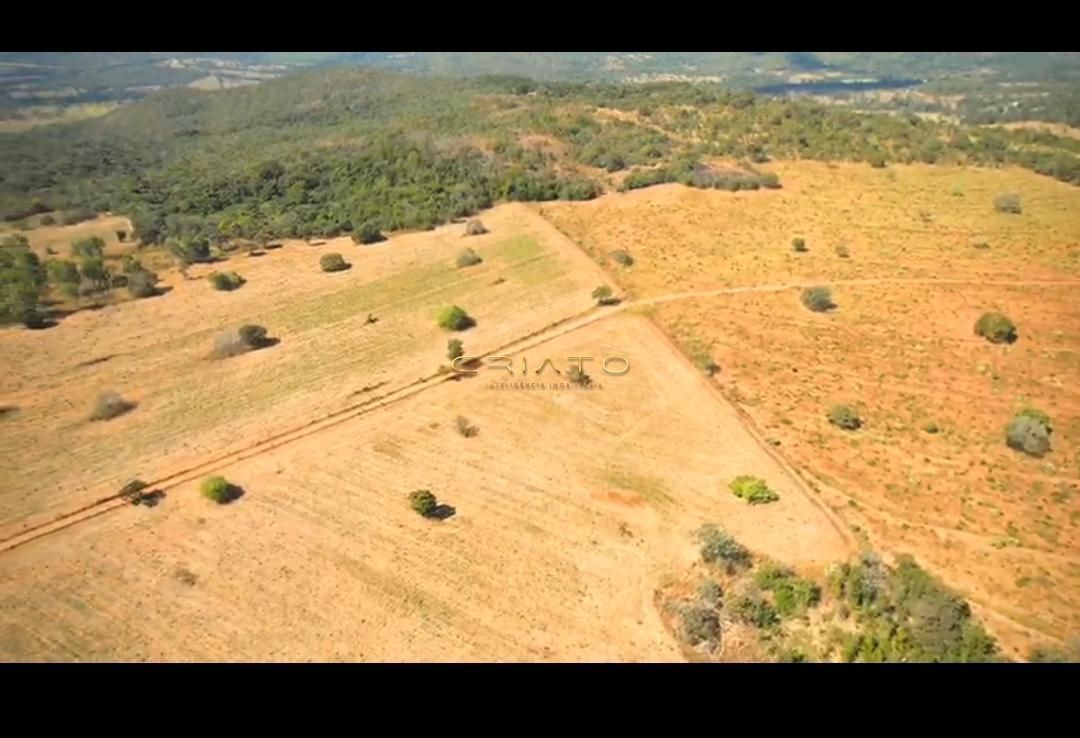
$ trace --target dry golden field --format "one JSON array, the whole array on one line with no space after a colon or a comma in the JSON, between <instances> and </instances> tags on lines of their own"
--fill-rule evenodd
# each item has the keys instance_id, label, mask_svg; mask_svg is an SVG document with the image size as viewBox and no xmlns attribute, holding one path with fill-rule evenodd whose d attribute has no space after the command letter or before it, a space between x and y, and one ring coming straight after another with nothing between
<instances>
[{"instance_id":1,"label":"dry golden field","mask_svg":"<svg viewBox=\"0 0 1080 738\"><path fill-rule=\"evenodd\" d=\"M1026 172L907 167L876 170L864 165L773 164L785 187L776 192L706 192L669 185L584 203L543 205L543 212L615 275L689 355L712 359L721 367L715 381L807 478L863 541L888 553L909 552L965 595L1014 657L1024 657L1032 645L1080 632L1080 300L1080 190ZM1003 428L1027 404L1046 410L1054 421L1053 449L1043 460L1028 458L1005 447ZM995 346L972 334L975 320L987 310L1002 310L1018 324L1020 339L1012 346ZM812 314L800 304L798 286L831 285L838 309L828 314ZM835 403L855 404L867 425L848 434L828 424L825 413ZM1008 191L1019 193L1025 211L1019 216L993 212L993 196ZM637 260L629 268L612 265L607 254L623 247ZM804 237L810 251L795 254L790 241ZM833 248L847 244L851 256L842 259Z\"/></svg>"}]
</instances>

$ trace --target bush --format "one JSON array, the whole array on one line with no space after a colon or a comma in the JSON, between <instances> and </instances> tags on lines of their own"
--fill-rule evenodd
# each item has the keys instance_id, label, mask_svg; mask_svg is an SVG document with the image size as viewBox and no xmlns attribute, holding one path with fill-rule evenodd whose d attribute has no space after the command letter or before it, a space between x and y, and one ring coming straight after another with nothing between
<instances>
[{"instance_id":1,"label":"bush","mask_svg":"<svg viewBox=\"0 0 1080 738\"><path fill-rule=\"evenodd\" d=\"M212 476L203 480L200 485L200 491L203 496L210 500L219 504L226 504L236 499L240 496L240 489L226 480L223 476Z\"/></svg>"},{"instance_id":2,"label":"bush","mask_svg":"<svg viewBox=\"0 0 1080 738\"><path fill-rule=\"evenodd\" d=\"M729 485L732 492L738 497L745 500L749 504L764 504L779 500L779 495L768 487L763 479L747 475L742 475L735 478Z\"/></svg>"},{"instance_id":3,"label":"bush","mask_svg":"<svg viewBox=\"0 0 1080 738\"><path fill-rule=\"evenodd\" d=\"M795 252L807 252L808 248L806 244L805 239L801 238L794 238L792 242L792 247Z\"/></svg>"},{"instance_id":4,"label":"bush","mask_svg":"<svg viewBox=\"0 0 1080 738\"><path fill-rule=\"evenodd\" d=\"M817 605L821 598L821 590L813 581L799 577L791 569L770 563L761 568L755 576L755 581L762 589L773 593L776 612L782 617L788 617L806 612L809 608Z\"/></svg>"},{"instance_id":5,"label":"bush","mask_svg":"<svg viewBox=\"0 0 1080 738\"><path fill-rule=\"evenodd\" d=\"M54 216L50 214L46 214L41 216L40 221L40 225L45 226L50 226L55 224L56 220Z\"/></svg>"},{"instance_id":6,"label":"bush","mask_svg":"<svg viewBox=\"0 0 1080 738\"><path fill-rule=\"evenodd\" d=\"M802 293L801 300L803 305L810 310L816 312L826 312L835 308L836 306L832 299L831 290L826 287L814 287L805 289Z\"/></svg>"},{"instance_id":7,"label":"bush","mask_svg":"<svg viewBox=\"0 0 1080 738\"><path fill-rule=\"evenodd\" d=\"M252 324L240 326L238 333L241 340L249 347L253 349L264 347L270 343L267 337L267 329L261 326Z\"/></svg>"},{"instance_id":8,"label":"bush","mask_svg":"<svg viewBox=\"0 0 1080 738\"><path fill-rule=\"evenodd\" d=\"M868 159L870 166L874 168L885 168L886 164L886 160L882 154L872 154Z\"/></svg>"},{"instance_id":9,"label":"bush","mask_svg":"<svg viewBox=\"0 0 1080 738\"><path fill-rule=\"evenodd\" d=\"M1010 344L1015 342L1018 336L1015 324L1003 314L994 312L986 312L975 323L974 330L975 334L983 337L995 344L1006 343Z\"/></svg>"},{"instance_id":10,"label":"bush","mask_svg":"<svg viewBox=\"0 0 1080 738\"><path fill-rule=\"evenodd\" d=\"M709 608L703 607L691 607L682 615L682 627L684 639L692 645L696 645L704 643L712 645L718 640L721 634L720 622L716 612Z\"/></svg>"},{"instance_id":11,"label":"bush","mask_svg":"<svg viewBox=\"0 0 1080 738\"><path fill-rule=\"evenodd\" d=\"M371 221L368 221L361 225L355 232L353 236L354 240L361 244L372 244L386 240L377 224Z\"/></svg>"},{"instance_id":12,"label":"bush","mask_svg":"<svg viewBox=\"0 0 1080 738\"><path fill-rule=\"evenodd\" d=\"M706 563L715 564L723 564L729 572L734 572L737 568L749 567L753 561L749 550L736 541L732 536L714 526L705 526L699 532L698 536L702 546L700 551L702 558Z\"/></svg>"},{"instance_id":13,"label":"bush","mask_svg":"<svg viewBox=\"0 0 1080 738\"><path fill-rule=\"evenodd\" d=\"M436 497L428 490L424 489L420 489L410 493L409 500L411 508L416 512L423 517L431 517L437 507L437 502Z\"/></svg>"},{"instance_id":14,"label":"bush","mask_svg":"<svg viewBox=\"0 0 1080 738\"><path fill-rule=\"evenodd\" d=\"M1007 425L1005 430L1006 442L1009 447L1034 457L1041 457L1050 451L1052 430L1048 417L1039 411L1030 409L1021 412Z\"/></svg>"},{"instance_id":15,"label":"bush","mask_svg":"<svg viewBox=\"0 0 1080 738\"><path fill-rule=\"evenodd\" d=\"M619 299L613 297L613 293L610 287L604 285L596 288L592 291L591 295L597 302L601 306L617 304Z\"/></svg>"},{"instance_id":16,"label":"bush","mask_svg":"<svg viewBox=\"0 0 1080 738\"><path fill-rule=\"evenodd\" d=\"M465 330L476 325L475 320L468 315L465 310L456 305L443 308L438 315L437 322L442 329L458 331Z\"/></svg>"},{"instance_id":17,"label":"bush","mask_svg":"<svg viewBox=\"0 0 1080 738\"><path fill-rule=\"evenodd\" d=\"M772 605L758 595L747 594L737 598L731 605L731 612L741 621L759 628L769 628L778 624L780 620L776 611Z\"/></svg>"},{"instance_id":18,"label":"bush","mask_svg":"<svg viewBox=\"0 0 1080 738\"><path fill-rule=\"evenodd\" d=\"M96 400L89 417L90 421L99 421L112 419L130 411L135 408L136 404L123 399L118 393L108 391L100 394Z\"/></svg>"},{"instance_id":19,"label":"bush","mask_svg":"<svg viewBox=\"0 0 1080 738\"><path fill-rule=\"evenodd\" d=\"M131 254L124 256L122 263L122 269L123 273L128 274L143 270L144 268L139 259Z\"/></svg>"},{"instance_id":20,"label":"bush","mask_svg":"<svg viewBox=\"0 0 1080 738\"><path fill-rule=\"evenodd\" d=\"M922 428L926 433L931 434L936 434L940 432L940 428L936 423L931 421L923 425Z\"/></svg>"},{"instance_id":21,"label":"bush","mask_svg":"<svg viewBox=\"0 0 1080 738\"><path fill-rule=\"evenodd\" d=\"M708 605L712 607L718 606L721 602L723 595L723 590L720 584L712 580L708 580L701 585L698 590L699 598Z\"/></svg>"},{"instance_id":22,"label":"bush","mask_svg":"<svg viewBox=\"0 0 1080 738\"><path fill-rule=\"evenodd\" d=\"M95 236L74 241L71 245L71 252L74 257L85 259L100 259L103 257L105 244L101 238Z\"/></svg>"},{"instance_id":23,"label":"bush","mask_svg":"<svg viewBox=\"0 0 1080 738\"><path fill-rule=\"evenodd\" d=\"M465 417L458 415L455 420L455 426L459 434L466 438L470 438L477 435L479 429L475 426L471 425Z\"/></svg>"},{"instance_id":24,"label":"bush","mask_svg":"<svg viewBox=\"0 0 1080 738\"><path fill-rule=\"evenodd\" d=\"M233 291L243 285L245 281L241 276L234 272L213 272L208 278L214 290L222 291Z\"/></svg>"},{"instance_id":25,"label":"bush","mask_svg":"<svg viewBox=\"0 0 1080 738\"><path fill-rule=\"evenodd\" d=\"M470 248L464 250L456 259L457 268L464 268L482 263L483 259Z\"/></svg>"},{"instance_id":26,"label":"bush","mask_svg":"<svg viewBox=\"0 0 1080 738\"><path fill-rule=\"evenodd\" d=\"M482 235L488 233L487 229L479 219L472 219L467 222L465 234L467 236Z\"/></svg>"},{"instance_id":27,"label":"bush","mask_svg":"<svg viewBox=\"0 0 1080 738\"><path fill-rule=\"evenodd\" d=\"M1022 210L1019 196L1014 193L1005 193L996 197L994 201L994 209L999 212L1010 214L1021 214Z\"/></svg>"},{"instance_id":28,"label":"bush","mask_svg":"<svg viewBox=\"0 0 1080 738\"><path fill-rule=\"evenodd\" d=\"M64 212L61 219L64 225L74 225L95 218L96 214L91 210L84 208L80 208L75 210Z\"/></svg>"},{"instance_id":29,"label":"bush","mask_svg":"<svg viewBox=\"0 0 1080 738\"><path fill-rule=\"evenodd\" d=\"M156 286L158 279L157 275L150 271L141 268L139 270L129 274L126 287L131 295L136 298L144 298L153 296L158 294L158 289Z\"/></svg>"},{"instance_id":30,"label":"bush","mask_svg":"<svg viewBox=\"0 0 1080 738\"><path fill-rule=\"evenodd\" d=\"M862 421L855 409L845 405L832 406L828 413L828 417L829 423L844 430L858 430L862 425Z\"/></svg>"},{"instance_id":31,"label":"bush","mask_svg":"<svg viewBox=\"0 0 1080 738\"><path fill-rule=\"evenodd\" d=\"M452 361L464 355L463 342L458 339L450 339L447 344L447 358Z\"/></svg>"},{"instance_id":32,"label":"bush","mask_svg":"<svg viewBox=\"0 0 1080 738\"><path fill-rule=\"evenodd\" d=\"M845 245L840 244L835 247L835 252L839 258L850 258L850 252L849 248Z\"/></svg>"},{"instance_id":33,"label":"bush","mask_svg":"<svg viewBox=\"0 0 1080 738\"><path fill-rule=\"evenodd\" d=\"M628 267L634 264L634 259L629 253L624 250L616 250L611 253L611 259L621 266Z\"/></svg>"},{"instance_id":34,"label":"bush","mask_svg":"<svg viewBox=\"0 0 1080 738\"><path fill-rule=\"evenodd\" d=\"M61 260L51 260L46 263L46 268L49 281L57 285L72 284L77 284L79 280L78 270L76 266L73 262Z\"/></svg>"},{"instance_id":35,"label":"bush","mask_svg":"<svg viewBox=\"0 0 1080 738\"><path fill-rule=\"evenodd\" d=\"M347 270L350 266L344 259L340 253L325 253L320 258L320 267L323 272L334 272Z\"/></svg>"}]
</instances>

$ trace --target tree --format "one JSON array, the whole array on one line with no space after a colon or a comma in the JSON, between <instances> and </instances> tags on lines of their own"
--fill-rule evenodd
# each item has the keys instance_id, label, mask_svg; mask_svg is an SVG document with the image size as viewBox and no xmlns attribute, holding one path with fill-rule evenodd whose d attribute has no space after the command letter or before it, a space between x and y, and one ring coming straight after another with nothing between
<instances>
[{"instance_id":1,"label":"tree","mask_svg":"<svg viewBox=\"0 0 1080 738\"><path fill-rule=\"evenodd\" d=\"M414 511L423 517L431 517L435 511L438 505L436 497L428 490L424 489L419 489L410 493L409 499L410 505Z\"/></svg>"},{"instance_id":2,"label":"tree","mask_svg":"<svg viewBox=\"0 0 1080 738\"><path fill-rule=\"evenodd\" d=\"M610 287L606 285L602 285L592 290L592 295L593 299L597 300L598 305L605 306L615 304L619 301L613 297L613 293Z\"/></svg>"},{"instance_id":3,"label":"tree","mask_svg":"<svg viewBox=\"0 0 1080 738\"><path fill-rule=\"evenodd\" d=\"M267 337L267 329L263 326L251 324L240 326L238 333L242 341L250 348L255 349L268 345L270 341Z\"/></svg>"},{"instance_id":4,"label":"tree","mask_svg":"<svg viewBox=\"0 0 1080 738\"><path fill-rule=\"evenodd\" d=\"M320 258L320 267L323 272L334 272L347 270L350 266L344 259L340 253L325 253Z\"/></svg>"},{"instance_id":5,"label":"tree","mask_svg":"<svg viewBox=\"0 0 1080 738\"><path fill-rule=\"evenodd\" d=\"M71 246L71 252L74 257L85 259L101 259L104 254L105 242L99 237L95 236L74 241Z\"/></svg>"},{"instance_id":6,"label":"tree","mask_svg":"<svg viewBox=\"0 0 1080 738\"><path fill-rule=\"evenodd\" d=\"M634 261L633 257L629 253L624 250L616 250L611 253L611 258L619 265L626 267L633 265Z\"/></svg>"},{"instance_id":7,"label":"tree","mask_svg":"<svg viewBox=\"0 0 1080 738\"><path fill-rule=\"evenodd\" d=\"M802 292L801 299L803 305L810 310L816 312L826 312L835 308L836 306L832 299L831 291L829 288L820 286L806 289Z\"/></svg>"},{"instance_id":8,"label":"tree","mask_svg":"<svg viewBox=\"0 0 1080 738\"><path fill-rule=\"evenodd\" d=\"M716 612L711 607L690 607L682 616L682 629L685 640L692 645L705 644L714 644L720 638L721 632L720 620Z\"/></svg>"},{"instance_id":9,"label":"tree","mask_svg":"<svg viewBox=\"0 0 1080 738\"><path fill-rule=\"evenodd\" d=\"M707 563L724 565L730 573L742 568L750 567L752 561L752 556L749 550L736 541L731 535L711 525L699 530L698 536L702 545L700 552L703 560Z\"/></svg>"},{"instance_id":10,"label":"tree","mask_svg":"<svg viewBox=\"0 0 1080 738\"><path fill-rule=\"evenodd\" d=\"M827 416L830 424L834 425L844 430L858 430L862 425L862 421L856 410L846 405L837 405L830 408Z\"/></svg>"},{"instance_id":11,"label":"tree","mask_svg":"<svg viewBox=\"0 0 1080 738\"><path fill-rule=\"evenodd\" d=\"M219 475L204 478L200 485L200 491L203 496L212 501L218 504L227 504L233 501L239 497L241 493L240 488L232 484L224 477Z\"/></svg>"},{"instance_id":12,"label":"tree","mask_svg":"<svg viewBox=\"0 0 1080 738\"><path fill-rule=\"evenodd\" d=\"M215 290L222 291L232 291L237 289L243 285L246 281L244 278L235 272L215 272L209 275L208 279Z\"/></svg>"},{"instance_id":13,"label":"tree","mask_svg":"<svg viewBox=\"0 0 1080 738\"><path fill-rule=\"evenodd\" d=\"M1015 324L1003 314L995 312L987 312L980 317L975 324L974 330L975 334L983 337L992 343L998 344L1003 343L1011 344L1017 340L1017 330Z\"/></svg>"},{"instance_id":14,"label":"tree","mask_svg":"<svg viewBox=\"0 0 1080 738\"><path fill-rule=\"evenodd\" d=\"M729 488L738 497L753 505L769 503L779 500L779 495L768 487L763 479L747 475L742 475L737 477L730 483Z\"/></svg>"},{"instance_id":15,"label":"tree","mask_svg":"<svg viewBox=\"0 0 1080 738\"><path fill-rule=\"evenodd\" d=\"M361 244L371 244L386 240L379 227L374 221L366 221L357 229L353 236L354 240Z\"/></svg>"},{"instance_id":16,"label":"tree","mask_svg":"<svg viewBox=\"0 0 1080 738\"><path fill-rule=\"evenodd\" d=\"M1042 411L1032 408L1026 408L1016 415L1005 428L1006 442L1009 447L1035 457L1041 457L1050 451L1050 440L1053 430L1049 417Z\"/></svg>"},{"instance_id":17,"label":"tree","mask_svg":"<svg viewBox=\"0 0 1080 738\"><path fill-rule=\"evenodd\" d=\"M128 275L127 288L130 294L136 298L144 298L157 295L159 291L156 286L158 282L158 277L155 273L145 269L141 268Z\"/></svg>"},{"instance_id":18,"label":"tree","mask_svg":"<svg viewBox=\"0 0 1080 738\"><path fill-rule=\"evenodd\" d=\"M47 282L46 271L36 254L21 245L25 238L20 239L9 239L0 251L0 321L20 321L29 328L38 328L44 325L43 317L38 307L42 291ZM12 246L12 241L18 245Z\"/></svg>"},{"instance_id":19,"label":"tree","mask_svg":"<svg viewBox=\"0 0 1080 738\"><path fill-rule=\"evenodd\" d=\"M452 361L464 355L463 344L461 340L454 338L456 339L450 339L447 344L447 358Z\"/></svg>"},{"instance_id":20,"label":"tree","mask_svg":"<svg viewBox=\"0 0 1080 738\"><path fill-rule=\"evenodd\" d=\"M835 253L841 258L850 258L850 250L846 245L840 244L835 247Z\"/></svg>"},{"instance_id":21,"label":"tree","mask_svg":"<svg viewBox=\"0 0 1080 738\"><path fill-rule=\"evenodd\" d=\"M479 219L472 219L467 222L466 227L465 235L468 236L482 235L488 233L487 229Z\"/></svg>"},{"instance_id":22,"label":"tree","mask_svg":"<svg viewBox=\"0 0 1080 738\"><path fill-rule=\"evenodd\" d=\"M467 438L471 438L478 434L478 428L470 423L465 417L460 415L455 417L455 426L459 434Z\"/></svg>"},{"instance_id":23,"label":"tree","mask_svg":"<svg viewBox=\"0 0 1080 738\"><path fill-rule=\"evenodd\" d=\"M48 280L54 284L59 286L71 284L78 284L79 280L79 275L77 267L73 262L64 260L51 260L46 263L48 276Z\"/></svg>"},{"instance_id":24,"label":"tree","mask_svg":"<svg viewBox=\"0 0 1080 738\"><path fill-rule=\"evenodd\" d=\"M134 408L135 404L124 399L116 392L108 391L100 394L96 400L90 414L89 419L92 421L99 421L111 419L128 412Z\"/></svg>"},{"instance_id":25,"label":"tree","mask_svg":"<svg viewBox=\"0 0 1080 738\"><path fill-rule=\"evenodd\" d=\"M792 244L793 250L797 252L807 252L808 250L805 239L800 237L798 237L793 239Z\"/></svg>"},{"instance_id":26,"label":"tree","mask_svg":"<svg viewBox=\"0 0 1080 738\"><path fill-rule=\"evenodd\" d=\"M1004 193L995 197L994 204L994 209L999 212L1010 214L1021 214L1022 210L1019 196L1014 193Z\"/></svg>"},{"instance_id":27,"label":"tree","mask_svg":"<svg viewBox=\"0 0 1080 738\"><path fill-rule=\"evenodd\" d=\"M482 258L470 248L465 250L456 258L456 264L458 268L464 268L482 263Z\"/></svg>"},{"instance_id":28,"label":"tree","mask_svg":"<svg viewBox=\"0 0 1080 738\"><path fill-rule=\"evenodd\" d=\"M454 306L444 307L440 312L437 319L438 324L442 329L457 331L465 330L475 325L475 320L468 315L465 310L456 305Z\"/></svg>"},{"instance_id":29,"label":"tree","mask_svg":"<svg viewBox=\"0 0 1080 738\"><path fill-rule=\"evenodd\" d=\"M79 270L84 281L88 283L96 290L100 290L108 288L110 281L110 275L101 258L93 257L89 257L83 259Z\"/></svg>"}]
</instances>

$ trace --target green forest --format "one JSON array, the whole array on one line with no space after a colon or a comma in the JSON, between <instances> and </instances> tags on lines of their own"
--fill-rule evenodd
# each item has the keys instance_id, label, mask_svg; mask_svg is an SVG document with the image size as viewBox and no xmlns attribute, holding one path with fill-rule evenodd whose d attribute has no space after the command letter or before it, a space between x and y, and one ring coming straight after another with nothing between
<instances>
[{"instance_id":1,"label":"green forest","mask_svg":"<svg viewBox=\"0 0 1080 738\"><path fill-rule=\"evenodd\" d=\"M410 228L426 229L475 212L501 200L586 200L617 186L611 175L623 172L622 190L673 181L691 186L735 189L784 186L775 176L758 169L772 158L859 161L882 167L897 161L986 165L1014 164L1075 184L1080 183L1080 147L1076 141L1043 133L967 127L928 121L912 115L865 114L803 100L770 98L702 83L621 84L594 82L540 82L513 76L448 79L357 68L302 71L252 87L211 92L182 89L164 90L101 118L0 135L0 218L17 224L33 214L56 211L71 214L111 211L131 216L139 241L152 245L174 239L173 252L197 252L231 239L263 241L279 237L327 237L354 233L361 242L371 233ZM20 260L5 259L5 274L36 273ZM730 162L717 170L710 161Z\"/></svg>"}]
</instances>

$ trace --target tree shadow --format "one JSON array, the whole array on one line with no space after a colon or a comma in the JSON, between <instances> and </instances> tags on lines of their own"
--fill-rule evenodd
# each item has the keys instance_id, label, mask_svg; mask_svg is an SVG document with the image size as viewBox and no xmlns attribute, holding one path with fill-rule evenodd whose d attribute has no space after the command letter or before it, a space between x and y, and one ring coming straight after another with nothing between
<instances>
[{"instance_id":1,"label":"tree shadow","mask_svg":"<svg viewBox=\"0 0 1080 738\"><path fill-rule=\"evenodd\" d=\"M268 251L280 249L284 247L284 243L267 243L264 248Z\"/></svg>"},{"instance_id":2,"label":"tree shadow","mask_svg":"<svg viewBox=\"0 0 1080 738\"><path fill-rule=\"evenodd\" d=\"M276 337L267 337L258 345L252 348L252 350L261 350L272 347L278 345L281 341L281 339Z\"/></svg>"},{"instance_id":3,"label":"tree shadow","mask_svg":"<svg viewBox=\"0 0 1080 738\"><path fill-rule=\"evenodd\" d=\"M614 306L620 304L622 301L622 299L617 297L610 297L606 298L603 298L598 301L598 304L602 306Z\"/></svg>"},{"instance_id":4,"label":"tree shadow","mask_svg":"<svg viewBox=\"0 0 1080 738\"><path fill-rule=\"evenodd\" d=\"M456 514L456 508L445 504L438 504L427 517L436 520L443 521L448 519Z\"/></svg>"},{"instance_id":5,"label":"tree shadow","mask_svg":"<svg viewBox=\"0 0 1080 738\"><path fill-rule=\"evenodd\" d=\"M49 329L58 325L60 323L54 317L50 316L51 317L45 317L28 324L25 327L29 330L36 331Z\"/></svg>"},{"instance_id":6,"label":"tree shadow","mask_svg":"<svg viewBox=\"0 0 1080 738\"><path fill-rule=\"evenodd\" d=\"M246 254L250 258L256 258L265 256L267 252L260 250L256 251L251 251Z\"/></svg>"},{"instance_id":7,"label":"tree shadow","mask_svg":"<svg viewBox=\"0 0 1080 738\"><path fill-rule=\"evenodd\" d=\"M219 501L219 504L229 504L238 500L245 495L245 491L241 486L233 484L228 484L224 494Z\"/></svg>"},{"instance_id":8,"label":"tree shadow","mask_svg":"<svg viewBox=\"0 0 1080 738\"><path fill-rule=\"evenodd\" d=\"M116 356L116 354L111 354L91 359L75 364L75 368L82 368L106 362L110 360Z\"/></svg>"},{"instance_id":9,"label":"tree shadow","mask_svg":"<svg viewBox=\"0 0 1080 738\"><path fill-rule=\"evenodd\" d=\"M18 414L20 410L19 406L9 405L2 405L0 408L0 418L4 418Z\"/></svg>"},{"instance_id":10,"label":"tree shadow","mask_svg":"<svg viewBox=\"0 0 1080 738\"><path fill-rule=\"evenodd\" d=\"M146 492L142 492L137 495L131 500L131 504L136 505L142 505L148 507L156 507L168 495L162 490L153 490Z\"/></svg>"}]
</instances>

